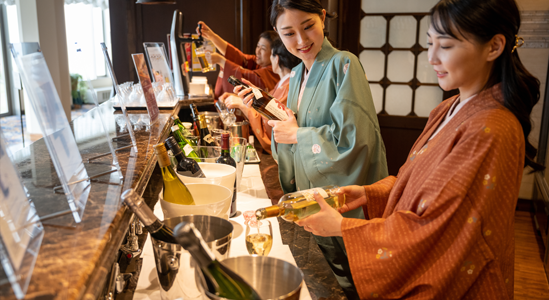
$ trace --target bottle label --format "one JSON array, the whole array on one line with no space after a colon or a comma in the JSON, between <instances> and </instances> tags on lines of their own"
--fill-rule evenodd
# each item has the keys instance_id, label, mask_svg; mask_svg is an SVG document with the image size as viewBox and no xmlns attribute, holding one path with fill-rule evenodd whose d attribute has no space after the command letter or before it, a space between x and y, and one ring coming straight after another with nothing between
<instances>
[{"instance_id":1,"label":"bottle label","mask_svg":"<svg viewBox=\"0 0 549 300\"><path fill-rule=\"evenodd\" d=\"M179 128L177 125L175 125L171 127L171 131L174 132L180 129Z\"/></svg>"},{"instance_id":2,"label":"bottle label","mask_svg":"<svg viewBox=\"0 0 549 300\"><path fill-rule=\"evenodd\" d=\"M263 97L263 96L260 90L256 88L252 88L252 91L253 93L257 100L258 99L259 99Z\"/></svg>"},{"instance_id":3,"label":"bottle label","mask_svg":"<svg viewBox=\"0 0 549 300\"><path fill-rule=\"evenodd\" d=\"M187 157L189 156L189 155L193 150L192 146L191 146L188 144L186 144L183 149L184 152Z\"/></svg>"},{"instance_id":4,"label":"bottle label","mask_svg":"<svg viewBox=\"0 0 549 300\"><path fill-rule=\"evenodd\" d=\"M209 134L204 137L204 141L206 141L208 143L213 143L214 141L214 140L211 135L212 134Z\"/></svg>"},{"instance_id":5,"label":"bottle label","mask_svg":"<svg viewBox=\"0 0 549 300\"><path fill-rule=\"evenodd\" d=\"M314 197L314 193L315 191L319 193L324 199L328 198L329 196L325 190L321 188L312 188L314 189L310 189L301 191L301 192L306 199L310 201L315 201Z\"/></svg>"},{"instance_id":6,"label":"bottle label","mask_svg":"<svg viewBox=\"0 0 549 300\"><path fill-rule=\"evenodd\" d=\"M274 98L266 105L266 110L273 114L273 115L279 119L279 120L284 121L288 119L288 116L284 108L284 105Z\"/></svg>"}]
</instances>

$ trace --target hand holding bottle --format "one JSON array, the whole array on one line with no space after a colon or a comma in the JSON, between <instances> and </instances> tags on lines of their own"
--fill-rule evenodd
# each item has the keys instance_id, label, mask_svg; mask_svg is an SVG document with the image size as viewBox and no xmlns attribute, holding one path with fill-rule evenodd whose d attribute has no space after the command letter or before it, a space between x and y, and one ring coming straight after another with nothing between
<instances>
[{"instance_id":1,"label":"hand holding bottle","mask_svg":"<svg viewBox=\"0 0 549 300\"><path fill-rule=\"evenodd\" d=\"M322 196L315 192L314 197L316 201L319 205L321 209L318 213L309 216L301 220L294 222L298 225L304 227L305 230L319 236L327 237L334 236L342 236L341 227L343 216L335 209L330 206Z\"/></svg>"},{"instance_id":2,"label":"hand holding bottle","mask_svg":"<svg viewBox=\"0 0 549 300\"><path fill-rule=\"evenodd\" d=\"M299 128L297 121L293 113L293 111L285 107L285 110L288 116L288 119L284 121L280 121L272 120L268 121L268 125L273 128L273 133L274 139L277 143L286 144L297 144L297 132Z\"/></svg>"},{"instance_id":3,"label":"hand holding bottle","mask_svg":"<svg viewBox=\"0 0 549 300\"><path fill-rule=\"evenodd\" d=\"M252 88L257 88L257 87L247 80L243 78L240 80L247 85L248 85L248 87L242 86L238 86L234 87L233 92L237 94L241 98L243 102L246 106L250 107L253 102L254 94L253 96Z\"/></svg>"},{"instance_id":4,"label":"hand holding bottle","mask_svg":"<svg viewBox=\"0 0 549 300\"><path fill-rule=\"evenodd\" d=\"M363 186L355 185L341 187L338 194L345 195L346 201L344 205L338 210L341 214L358 208L367 204L367 197Z\"/></svg>"}]
</instances>

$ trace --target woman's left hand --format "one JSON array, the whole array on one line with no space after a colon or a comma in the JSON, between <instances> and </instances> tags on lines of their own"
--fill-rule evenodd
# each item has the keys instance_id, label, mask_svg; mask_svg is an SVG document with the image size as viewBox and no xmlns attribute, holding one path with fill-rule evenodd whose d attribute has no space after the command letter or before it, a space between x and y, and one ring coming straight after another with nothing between
<instances>
[{"instance_id":1,"label":"woman's left hand","mask_svg":"<svg viewBox=\"0 0 549 300\"><path fill-rule=\"evenodd\" d=\"M319 236L327 237L334 236L342 236L341 227L343 216L336 210L329 205L319 194L315 192L314 198L318 203L321 208L321 210L317 213L295 222L298 225L304 227L304 231L305 230Z\"/></svg>"},{"instance_id":2,"label":"woman's left hand","mask_svg":"<svg viewBox=\"0 0 549 300\"><path fill-rule=\"evenodd\" d=\"M236 109L236 108L240 109L244 106L245 106L241 98L237 95L233 94L229 94L228 96L224 98L224 102L227 107L227 108L232 109Z\"/></svg>"},{"instance_id":3,"label":"woman's left hand","mask_svg":"<svg viewBox=\"0 0 549 300\"><path fill-rule=\"evenodd\" d=\"M285 107L285 110L288 116L288 120L282 121L270 120L268 123L273 129L274 138L277 143L286 144L297 144L297 132L299 128L297 121L293 113L293 111Z\"/></svg>"}]
</instances>

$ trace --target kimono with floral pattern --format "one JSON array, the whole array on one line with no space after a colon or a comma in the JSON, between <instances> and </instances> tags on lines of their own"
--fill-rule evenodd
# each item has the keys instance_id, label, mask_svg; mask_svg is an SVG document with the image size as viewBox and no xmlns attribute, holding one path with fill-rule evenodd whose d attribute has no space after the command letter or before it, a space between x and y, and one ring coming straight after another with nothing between
<instances>
[{"instance_id":1,"label":"kimono with floral pattern","mask_svg":"<svg viewBox=\"0 0 549 300\"><path fill-rule=\"evenodd\" d=\"M512 299L514 291L514 215L524 164L524 139L521 125L511 112L502 105L501 88L499 84L479 94L462 107L442 130L429 140L458 96L446 100L432 111L425 129L411 150L407 161L401 168L397 177L390 176L374 184L365 187L368 202L363 207L367 220L344 219L342 225L343 238L347 249L353 278L361 299Z\"/></svg>"},{"instance_id":2,"label":"kimono with floral pattern","mask_svg":"<svg viewBox=\"0 0 549 300\"><path fill-rule=\"evenodd\" d=\"M216 99L226 92L232 93L234 87L226 80L232 75L239 79L246 79L256 86L268 91L272 90L280 79L278 75L274 73L271 66L262 67L255 62L256 56L245 54L230 44L227 44L225 56L226 60L224 68L220 71L215 88L215 95Z\"/></svg>"}]
</instances>

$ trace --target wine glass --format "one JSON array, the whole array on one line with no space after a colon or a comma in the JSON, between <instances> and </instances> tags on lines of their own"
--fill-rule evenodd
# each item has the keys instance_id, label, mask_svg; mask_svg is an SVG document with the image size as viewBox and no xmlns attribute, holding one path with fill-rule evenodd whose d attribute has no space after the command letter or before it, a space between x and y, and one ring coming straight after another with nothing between
<instances>
[{"instance_id":1,"label":"wine glass","mask_svg":"<svg viewBox=\"0 0 549 300\"><path fill-rule=\"evenodd\" d=\"M246 246L248 253L252 255L267 256L271 250L273 241L272 234L272 226L270 221L265 219L259 221L254 218L246 223Z\"/></svg>"}]
</instances>

